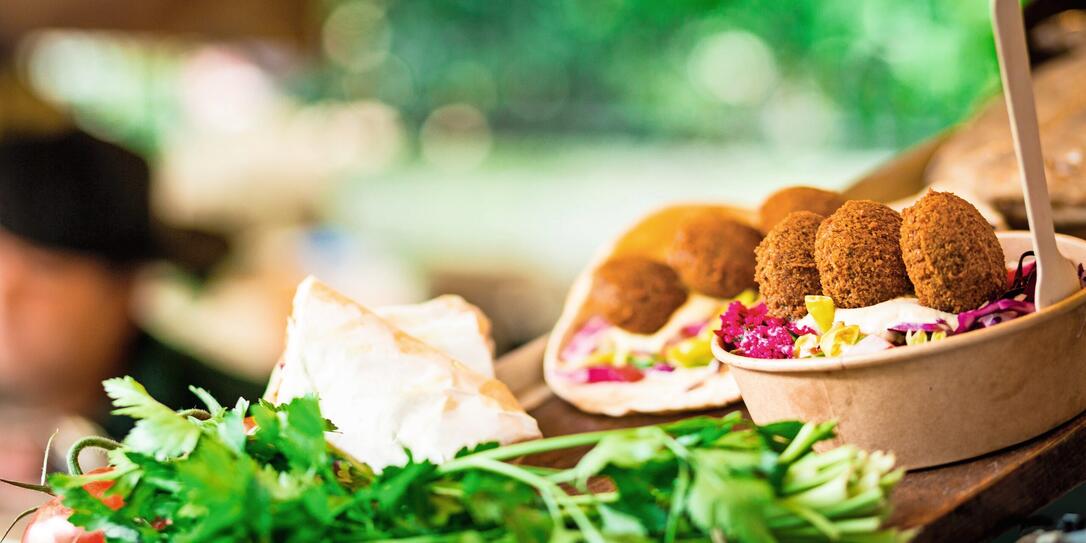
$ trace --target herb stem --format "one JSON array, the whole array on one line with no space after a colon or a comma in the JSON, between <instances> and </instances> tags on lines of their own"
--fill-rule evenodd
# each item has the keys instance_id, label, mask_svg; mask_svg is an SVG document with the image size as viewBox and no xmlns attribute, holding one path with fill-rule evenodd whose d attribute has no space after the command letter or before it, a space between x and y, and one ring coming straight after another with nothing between
<instances>
[{"instance_id":1,"label":"herb stem","mask_svg":"<svg viewBox=\"0 0 1086 543\"><path fill-rule=\"evenodd\" d=\"M99 436L88 436L77 441L70 447L67 456L68 472L73 475L83 475L83 471L79 463L79 456L82 451L87 448L97 448L109 451L116 450L122 446L120 443L111 439Z\"/></svg>"},{"instance_id":2,"label":"herb stem","mask_svg":"<svg viewBox=\"0 0 1086 543\"><path fill-rule=\"evenodd\" d=\"M494 472L522 482L536 489L548 507L556 527L564 525L562 511L566 512L582 532L587 543L605 543L605 539L580 508L577 502L570 500L571 497L556 484L546 479L521 468L496 460L488 458L472 458L477 455L469 455L458 460L472 459L470 463L450 472L468 469L473 467ZM492 449L484 452L496 451L500 449Z\"/></svg>"},{"instance_id":3,"label":"herb stem","mask_svg":"<svg viewBox=\"0 0 1086 543\"><path fill-rule=\"evenodd\" d=\"M505 460L533 454L582 446L592 445L599 442L604 437L629 430L606 430L594 432L574 434L518 443L478 452L457 458L442 465L438 468L438 472L444 474L462 470L464 465L468 465L477 460Z\"/></svg>"},{"instance_id":4,"label":"herb stem","mask_svg":"<svg viewBox=\"0 0 1086 543\"><path fill-rule=\"evenodd\" d=\"M38 511L39 507L33 507L22 512L14 519L2 536L0 536L0 541L6 541L8 536L17 524L23 519L33 514Z\"/></svg>"},{"instance_id":5,"label":"herb stem","mask_svg":"<svg viewBox=\"0 0 1086 543\"><path fill-rule=\"evenodd\" d=\"M665 543L674 543L678 527L678 522L685 506L685 498L690 479L689 466L686 462L680 462L679 473L673 495L673 500L668 515L665 530Z\"/></svg>"}]
</instances>

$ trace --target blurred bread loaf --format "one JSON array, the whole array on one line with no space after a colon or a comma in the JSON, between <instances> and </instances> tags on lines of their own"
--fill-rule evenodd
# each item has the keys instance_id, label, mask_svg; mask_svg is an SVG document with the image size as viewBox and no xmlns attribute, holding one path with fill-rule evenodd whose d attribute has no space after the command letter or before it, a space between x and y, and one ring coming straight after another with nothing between
<instances>
[{"instance_id":1,"label":"blurred bread loaf","mask_svg":"<svg viewBox=\"0 0 1086 543\"><path fill-rule=\"evenodd\" d=\"M1034 72L1034 84L1038 117L1045 157L1047 175L1057 228L1063 231L1086 231L1086 91L1086 48L1081 48L1067 56L1051 61ZM954 133L933 157L926 174L928 184L938 185L940 189L974 195L1004 214L1011 227L1024 228L1026 221L1018 175L1018 169L1005 106L1002 95L998 94L971 120Z\"/></svg>"}]
</instances>

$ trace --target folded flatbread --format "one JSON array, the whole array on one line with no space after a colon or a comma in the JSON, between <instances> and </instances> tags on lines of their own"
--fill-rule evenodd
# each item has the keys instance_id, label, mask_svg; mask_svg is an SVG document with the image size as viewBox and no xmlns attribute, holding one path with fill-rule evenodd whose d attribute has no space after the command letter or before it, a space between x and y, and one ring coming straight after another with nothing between
<instances>
[{"instance_id":1,"label":"folded flatbread","mask_svg":"<svg viewBox=\"0 0 1086 543\"><path fill-rule=\"evenodd\" d=\"M708 211L725 213L738 220L749 223L753 220L749 211L722 205L702 204L678 204L665 207L642 218L613 242L602 249L575 281L567 297L563 311L550 335L544 357L544 378L554 393L583 411L620 417L632 413L657 413L687 411L720 407L740 400L740 393L737 384L726 366L715 362L706 367L678 368L669 372L648 372L643 380L632 382L605 382L587 383L570 377L576 373L576 362L565 358L563 354L580 329L594 315L589 303L595 270L610 258L635 255L664 261L666 252L682 219L690 214ZM656 335L661 337L685 322L678 322L690 308L696 314L700 314L693 296ZM702 318L716 318L714 313L700 313ZM644 338L647 343L659 338Z\"/></svg>"},{"instance_id":2,"label":"folded flatbread","mask_svg":"<svg viewBox=\"0 0 1086 543\"><path fill-rule=\"evenodd\" d=\"M504 384L475 370L410 334L310 276L298 287L289 324L286 350L266 393L267 400L279 404L310 393L318 396L323 414L339 428L328 436L332 444L378 471L388 466L406 464L408 449L416 460L447 461L461 448L494 441L505 444L541 437L536 421L523 410ZM475 358L480 355L476 347L468 348L470 342L451 341L431 326L415 326L431 337ZM448 308L460 304L443 302L447 309L406 312L414 318L429 311L449 317ZM404 316L404 308L388 311L389 316ZM483 329L478 318L473 315L477 332ZM476 333L486 346L486 338Z\"/></svg>"},{"instance_id":3,"label":"folded flatbread","mask_svg":"<svg viewBox=\"0 0 1086 543\"><path fill-rule=\"evenodd\" d=\"M423 303L376 308L374 312L388 323L444 353L478 373L487 377L494 377L494 347L490 335L491 324L482 311L459 296L444 295Z\"/></svg>"}]
</instances>

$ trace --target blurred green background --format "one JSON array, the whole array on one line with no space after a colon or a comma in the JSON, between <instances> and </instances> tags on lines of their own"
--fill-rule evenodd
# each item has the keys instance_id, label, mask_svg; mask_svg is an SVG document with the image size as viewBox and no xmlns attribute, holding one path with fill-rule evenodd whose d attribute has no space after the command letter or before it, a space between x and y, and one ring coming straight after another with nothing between
<instances>
[{"instance_id":1,"label":"blurred green background","mask_svg":"<svg viewBox=\"0 0 1086 543\"><path fill-rule=\"evenodd\" d=\"M155 163L155 207L166 221L225 232L235 241L236 253L202 288L171 280L150 283L146 319L168 335L259 376L277 356L291 289L305 273L315 273L370 305L418 300L440 292L459 292L492 315L500 349L510 348L546 331L557 316L566 287L599 246L644 212L677 200L711 200L753 206L775 188L798 183L839 189L892 155L966 118L999 87L985 0L946 1L754 0L747 1L553 0L354 0L265 3L233 17L223 3L155 1L166 15L122 29L88 23L42 25L21 34L13 49L17 74L31 91L68 112L86 129L145 153Z\"/></svg>"},{"instance_id":2,"label":"blurred green background","mask_svg":"<svg viewBox=\"0 0 1086 543\"><path fill-rule=\"evenodd\" d=\"M482 116L487 129L503 136L620 137L642 140L691 140L805 143L864 148L903 148L963 118L999 85L985 1L808 0L686 1L619 0L403 1L342 0L318 2L311 6L317 52L313 58L278 58L298 51L274 51L274 44L235 44L247 58L267 69L277 90L301 102L376 100L396 110L416 151L426 123L441 107L460 103ZM84 35L45 44L31 58L35 79L91 122L133 146L154 153L185 114L182 79L191 51L182 41L168 45L153 37Z\"/></svg>"}]
</instances>

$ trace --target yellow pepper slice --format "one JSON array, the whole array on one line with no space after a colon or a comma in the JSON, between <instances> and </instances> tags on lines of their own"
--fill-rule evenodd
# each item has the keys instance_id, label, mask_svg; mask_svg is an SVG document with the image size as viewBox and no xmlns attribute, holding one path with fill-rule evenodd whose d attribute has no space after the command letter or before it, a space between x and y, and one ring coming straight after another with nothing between
<instances>
[{"instance_id":1,"label":"yellow pepper slice","mask_svg":"<svg viewBox=\"0 0 1086 543\"><path fill-rule=\"evenodd\" d=\"M820 348L823 354L828 357L839 356L843 353L845 346L855 345L862 337L859 326L857 325L851 325L847 326L839 322L834 324L823 334L819 343Z\"/></svg>"},{"instance_id":2,"label":"yellow pepper slice","mask_svg":"<svg viewBox=\"0 0 1086 543\"><path fill-rule=\"evenodd\" d=\"M796 358L811 358L820 354L819 347L819 338L817 334L804 334L796 339L794 346L793 356Z\"/></svg>"},{"instance_id":3,"label":"yellow pepper slice","mask_svg":"<svg viewBox=\"0 0 1086 543\"><path fill-rule=\"evenodd\" d=\"M835 313L835 305L833 301L829 296L815 295L807 295L804 300L808 313L814 320L819 332L823 334L827 333L833 325Z\"/></svg>"},{"instance_id":4,"label":"yellow pepper slice","mask_svg":"<svg viewBox=\"0 0 1086 543\"><path fill-rule=\"evenodd\" d=\"M910 346L923 344L928 342L928 336L927 332L921 331L908 331L905 336L905 340L906 344Z\"/></svg>"},{"instance_id":5,"label":"yellow pepper slice","mask_svg":"<svg viewBox=\"0 0 1086 543\"><path fill-rule=\"evenodd\" d=\"M759 294L757 290L751 289L746 289L734 298L734 301L739 301L745 306L750 307L756 304L759 298Z\"/></svg>"},{"instance_id":6,"label":"yellow pepper slice","mask_svg":"<svg viewBox=\"0 0 1086 543\"><path fill-rule=\"evenodd\" d=\"M706 366L715 359L712 353L710 340L699 335L679 342L673 345L666 350L665 355L666 359L679 366L686 367L693 367Z\"/></svg>"}]
</instances>

